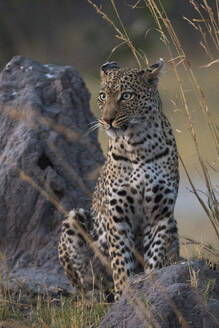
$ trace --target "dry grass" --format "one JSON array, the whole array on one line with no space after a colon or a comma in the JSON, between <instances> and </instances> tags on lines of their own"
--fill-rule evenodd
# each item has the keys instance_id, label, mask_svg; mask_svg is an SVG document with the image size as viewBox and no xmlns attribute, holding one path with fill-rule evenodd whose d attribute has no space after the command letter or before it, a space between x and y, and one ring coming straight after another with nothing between
<instances>
[{"instance_id":1,"label":"dry grass","mask_svg":"<svg viewBox=\"0 0 219 328\"><path fill-rule=\"evenodd\" d=\"M0 267L1 265L0 280L0 328L24 328L28 327L41 328L87 328L98 327L99 324L103 316L111 304L106 302L102 290L97 293L91 292L89 298L79 294L76 296L69 297L57 296L58 297L51 296L45 291L45 296L39 293L35 294L25 289L22 285L14 291L14 288L10 289L10 276L4 257L1 252Z\"/></svg>"},{"instance_id":2,"label":"dry grass","mask_svg":"<svg viewBox=\"0 0 219 328\"><path fill-rule=\"evenodd\" d=\"M205 94L200 85L193 70L192 65L180 42L168 17L165 10L160 1L148 0L144 0L145 4L150 11L155 21L160 32L162 42L165 44L169 57L169 62L174 72L187 120L188 126L193 142L197 158L201 167L202 177L204 181L207 198L203 197L203 193L198 190L182 158L180 158L183 167L190 184L192 191L201 205L213 228L219 243L219 210L216 187L212 182L209 172L209 165L203 158L195 125L192 119L192 110L189 105L189 101L186 93L187 85L191 86L192 93L196 96L197 107L200 106L207 122L207 127L213 139L212 150L214 147L218 156L219 152L219 139L218 128L206 100ZM218 0L215 1L217 12L214 14L213 10L208 5L207 0L197 2L195 1L190 1L193 6L200 16L200 21L193 19L193 26L199 29L202 37L201 46L205 43L205 48L211 59L213 59L208 40L209 37L218 51L218 33L219 29L218 22ZM183 81L179 72L184 73L186 77ZM218 176L218 168L214 171ZM200 26L204 24L206 30ZM181 71L178 70L181 65ZM215 75L215 84L217 83ZM204 67L210 67L208 65Z\"/></svg>"},{"instance_id":3,"label":"dry grass","mask_svg":"<svg viewBox=\"0 0 219 328\"><path fill-rule=\"evenodd\" d=\"M142 10L149 10L154 19L155 23L160 34L160 39L165 46L167 51L167 62L173 71L175 76L175 84L177 81L180 102L186 116L187 126L190 133L201 171L201 176L204 182L205 190L198 190L195 183L192 178L192 174L184 163L183 157L179 157L190 185L191 189L201 206L210 221L219 242L219 210L218 193L216 190L217 185L213 183L209 172L212 168L208 161L203 158L199 140L197 125L193 122L193 108L201 108L203 117L207 123L205 127L211 135L212 139L212 151L219 155L219 134L215 119L208 105L205 95L195 74L191 63L189 59L189 54L186 54L169 18L161 1L151 0L146 0L142 1L137 1L133 7L141 6ZM202 37L201 46L205 45L206 54L212 59L212 62L204 66L206 69L217 62L210 51L209 39L213 40L213 44L218 51L218 33L219 29L218 22L218 0L214 0L217 11L215 14L211 8L205 0L198 2L191 0L191 4L199 15L201 19L186 19L191 23L192 21L192 27L198 29ZM110 0L113 7L121 27L118 27L107 15L107 14L92 1L88 0L89 3L94 6L95 10L114 28L116 33L115 37L120 39L127 44L134 56L139 67L148 65L148 59L146 55L134 47L134 43L130 39L115 4L114 0ZM190 103L191 94L194 96L195 100L191 109ZM214 177L219 174L219 169L214 166ZM188 96L188 85L190 89L190 93ZM216 77L215 75L215 84L217 84ZM201 25L205 25L205 30ZM180 153L184 151L179 149Z\"/></svg>"},{"instance_id":4,"label":"dry grass","mask_svg":"<svg viewBox=\"0 0 219 328\"><path fill-rule=\"evenodd\" d=\"M212 226L219 244L219 210L216 187L213 183L209 171L210 166L207 161L203 158L195 125L192 118L192 110L189 105L189 100L186 91L189 85L196 100L196 106L200 107L207 122L207 128L212 136L213 142L212 147L215 148L217 155L219 154L219 131L209 107L204 93L193 70L192 65L180 42L163 6L161 1L151 0L146 0L142 1L137 1L133 8L134 8L143 2L153 17L159 31L161 39L165 46L167 51L167 62L173 70L178 87L178 91L185 114L189 131L191 136L198 161L201 169L201 173L205 186L205 191L200 192L193 181L192 177L181 156L180 160L193 193L204 211ZM201 45L212 60L212 62L203 67L207 68L219 61L213 58L210 52L206 35L207 32L218 51L218 34L219 30L218 25L218 0L215 1L217 10L216 16L208 5L207 1L203 0L201 4L194 1L190 1L201 17L201 20L198 24L201 35L203 39ZM114 0L110 0L120 24L120 28L114 24L102 9L97 7L91 0L88 0L94 7L98 13L112 25L116 32L116 36L128 45L136 59L138 66L141 67L148 64L148 60L146 55L142 55L134 46L128 35L116 7ZM210 253L218 262L219 256L217 251L211 246L186 238L186 248L189 244L193 246L193 253L191 256L191 247L187 258L194 256L194 251L196 247L196 257L201 258L205 255L208 259ZM197 288L198 284L198 273L190 269L191 283L192 287ZM179 321L183 327L188 327L174 303L172 304ZM205 18L202 14L202 10L207 12L209 18ZM205 23L206 33L201 27L199 23ZM218 175L217 167L214 172ZM196 28L195 22L192 27ZM165 292L160 285L161 291ZM185 78L181 77L185 74ZM205 196L207 194L207 202Z\"/></svg>"},{"instance_id":5,"label":"dry grass","mask_svg":"<svg viewBox=\"0 0 219 328\"><path fill-rule=\"evenodd\" d=\"M13 326L18 327L17 325L19 321L19 327L24 327L26 325L30 327L45 328L87 328L98 327L101 320L110 305L109 303L101 302L94 300L89 301L82 297L75 300L74 298L62 298L56 299L47 297L45 298L39 295L31 298L24 298L22 303L17 301L11 302L5 298L0 302L0 319L8 324L3 327L8 327ZM0 328L1 326L1 320L0 322Z\"/></svg>"}]
</instances>

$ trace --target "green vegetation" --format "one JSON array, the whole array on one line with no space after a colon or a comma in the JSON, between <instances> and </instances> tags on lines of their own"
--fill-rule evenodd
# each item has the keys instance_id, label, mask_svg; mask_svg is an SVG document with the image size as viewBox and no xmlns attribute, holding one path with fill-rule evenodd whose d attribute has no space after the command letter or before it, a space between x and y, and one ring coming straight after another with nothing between
<instances>
[{"instance_id":1,"label":"green vegetation","mask_svg":"<svg viewBox=\"0 0 219 328\"><path fill-rule=\"evenodd\" d=\"M109 309L110 304L102 300L98 301L92 296L89 300L82 296L74 297L63 297L55 298L48 296L43 297L43 296L39 294L35 296L22 296L22 292L21 290L18 297L12 297L9 290L0 302L0 321L11 323L19 321L20 325L22 323L28 325L26 326L41 328L70 328L75 327L80 328L97 327L105 313Z\"/></svg>"}]
</instances>

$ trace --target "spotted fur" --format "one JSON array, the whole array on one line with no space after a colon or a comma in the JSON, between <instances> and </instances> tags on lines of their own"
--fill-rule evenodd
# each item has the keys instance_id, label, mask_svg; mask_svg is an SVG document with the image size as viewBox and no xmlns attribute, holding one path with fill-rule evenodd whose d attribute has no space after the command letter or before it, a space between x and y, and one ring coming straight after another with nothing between
<instances>
[{"instance_id":1,"label":"spotted fur","mask_svg":"<svg viewBox=\"0 0 219 328\"><path fill-rule=\"evenodd\" d=\"M102 82L98 102L101 113L99 124L110 136L108 153L106 162L99 177L93 197L91 213L80 210L71 211L68 218L64 221L59 247L59 256L64 269L72 284L80 288L88 288L91 272L89 268L90 248L75 227L74 221L80 222L100 251L110 260L116 300L120 296L129 277L143 268L147 271L164 266L178 259L179 251L177 227L173 212L178 190L179 177L178 170L178 156L175 141L170 124L162 110L162 106L157 87L158 77L164 61L160 59L157 63L145 70L131 69L120 69L115 62L103 64L101 72ZM104 273L104 269L99 262L98 269L94 267L92 272L99 274L98 282L102 273L106 283L111 279Z\"/></svg>"}]
</instances>

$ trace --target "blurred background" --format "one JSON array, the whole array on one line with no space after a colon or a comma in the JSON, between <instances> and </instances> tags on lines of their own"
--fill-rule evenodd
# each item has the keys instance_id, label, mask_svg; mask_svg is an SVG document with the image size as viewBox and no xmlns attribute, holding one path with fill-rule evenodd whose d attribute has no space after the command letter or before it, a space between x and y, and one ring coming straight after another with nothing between
<instances>
[{"instance_id":1,"label":"blurred background","mask_svg":"<svg viewBox=\"0 0 219 328\"><path fill-rule=\"evenodd\" d=\"M93 6L86 1L62 0L0 0L0 64L1 70L14 55L22 55L36 60L43 64L71 65L79 71L91 93L91 108L95 115L99 115L96 103L96 98L99 86L99 66L109 60L115 60L122 66L137 66L136 60L127 45L118 40L116 33L112 26L97 13ZM200 85L206 97L213 120L218 122L219 87L219 63L206 68L202 67L218 57L218 50L213 41L209 38L209 54L200 43L202 39L199 31L185 19L200 19L190 0L161 0L191 64ZM204 200L208 203L208 197L193 142L189 132L187 119L174 74L168 63L160 82L160 91L164 106L164 111L170 120L174 130L179 150L194 183ZM167 50L160 38L160 33L143 1L117 0L116 5L128 34L135 46L140 52L145 54L151 65L161 56L168 62L169 56ZM180 235L189 237L218 247L218 240L208 219L192 192L182 167L180 167L181 173L181 181L176 210L176 216L179 226ZM189 107L203 157L208 165L214 187L218 190L219 182L218 175L219 159L208 126L206 118L189 82L185 89L189 103ZM99 6L117 26L121 27L110 0L96 0L95 4ZM99 139L105 153L107 149L107 137L100 130ZM217 1L208 0L214 14L217 15L216 7ZM180 77L184 78L182 70Z\"/></svg>"}]
</instances>

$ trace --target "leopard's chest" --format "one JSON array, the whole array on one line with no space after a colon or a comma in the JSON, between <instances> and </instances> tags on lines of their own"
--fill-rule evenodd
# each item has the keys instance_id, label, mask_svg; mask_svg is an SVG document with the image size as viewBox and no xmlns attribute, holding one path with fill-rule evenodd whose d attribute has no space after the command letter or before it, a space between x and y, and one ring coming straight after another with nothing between
<instances>
[{"instance_id":1,"label":"leopard's chest","mask_svg":"<svg viewBox=\"0 0 219 328\"><path fill-rule=\"evenodd\" d=\"M160 165L156 162L150 162L149 164L142 162L130 165L121 161L122 162L115 165L111 164L106 171L111 173L110 176L105 175L105 182L104 186L105 190L105 203L109 204L112 199L116 199L123 207L131 198L131 202L135 208L135 214L141 216L145 209L148 211L153 208L158 199L157 195L160 195L170 190L171 195L177 193L176 183L177 177L171 175L161 161Z\"/></svg>"},{"instance_id":2,"label":"leopard's chest","mask_svg":"<svg viewBox=\"0 0 219 328\"><path fill-rule=\"evenodd\" d=\"M147 190L154 187L158 183L159 179L170 176L168 171L167 173L166 167L161 166L163 163L158 164L152 161L148 164L143 160L139 161L133 160L135 161L127 161L127 163L124 159L120 159L122 160L117 162L112 161L108 162L105 168L104 177L105 185L110 192L112 189L125 187L131 188L135 188L138 190L137 194L141 193L142 189Z\"/></svg>"},{"instance_id":3,"label":"leopard's chest","mask_svg":"<svg viewBox=\"0 0 219 328\"><path fill-rule=\"evenodd\" d=\"M128 202L135 207L135 214L142 216L143 211L143 207L145 204L145 199L150 197L152 198L156 189L156 187L163 176L165 172L160 167L158 168L151 163L148 165L140 162L135 164L135 165L121 161L121 163L111 164L106 168L106 172L111 174L106 175L104 180L105 196L105 203L110 204L111 199L116 199L120 206L126 207Z\"/></svg>"}]
</instances>

